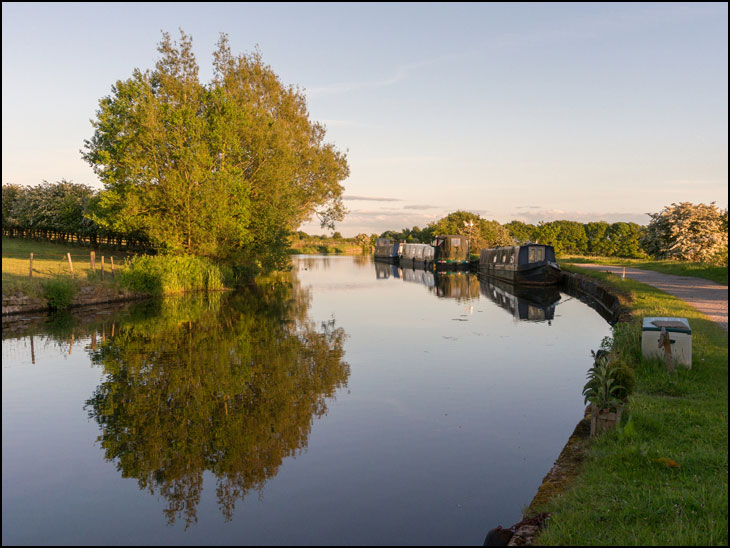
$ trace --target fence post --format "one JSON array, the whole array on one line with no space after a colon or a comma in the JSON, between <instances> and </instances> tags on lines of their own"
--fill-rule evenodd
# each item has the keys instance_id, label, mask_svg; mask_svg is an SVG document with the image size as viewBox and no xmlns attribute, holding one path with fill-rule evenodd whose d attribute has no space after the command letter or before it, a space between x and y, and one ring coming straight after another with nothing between
<instances>
[{"instance_id":1,"label":"fence post","mask_svg":"<svg viewBox=\"0 0 730 548\"><path fill-rule=\"evenodd\" d=\"M90 263L92 274L95 273L95 253L96 252L92 251L90 253Z\"/></svg>"},{"instance_id":2,"label":"fence post","mask_svg":"<svg viewBox=\"0 0 730 548\"><path fill-rule=\"evenodd\" d=\"M31 251L30 256L30 261L29 278L32 279L33 271L33 259L34 255Z\"/></svg>"},{"instance_id":3,"label":"fence post","mask_svg":"<svg viewBox=\"0 0 730 548\"><path fill-rule=\"evenodd\" d=\"M104 257L102 254L101 259L101 278L103 281L104 277Z\"/></svg>"},{"instance_id":4,"label":"fence post","mask_svg":"<svg viewBox=\"0 0 730 548\"><path fill-rule=\"evenodd\" d=\"M114 265L113 256L110 257L111 267L111 275L113 279L114 277Z\"/></svg>"},{"instance_id":5,"label":"fence post","mask_svg":"<svg viewBox=\"0 0 730 548\"><path fill-rule=\"evenodd\" d=\"M69 265L72 278L74 277L74 274L72 262L70 254L70 252L67 252L67 257Z\"/></svg>"}]
</instances>

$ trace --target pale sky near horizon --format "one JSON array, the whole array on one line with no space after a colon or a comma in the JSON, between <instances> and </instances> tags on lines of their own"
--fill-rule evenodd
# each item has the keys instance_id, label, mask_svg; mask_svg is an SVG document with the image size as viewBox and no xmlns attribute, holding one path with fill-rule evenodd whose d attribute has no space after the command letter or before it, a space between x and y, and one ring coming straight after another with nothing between
<instances>
[{"instance_id":1,"label":"pale sky near horizon","mask_svg":"<svg viewBox=\"0 0 730 548\"><path fill-rule=\"evenodd\" d=\"M154 68L162 29L177 37L179 27L192 37L203 83L210 80L212 54L220 31L228 34L233 53L250 52L256 46L283 82L304 88L311 118L327 125L327 140L347 152L351 175L344 183L348 216L336 227L344 236L424 225L460 208L503 223L515 219L533 222L559 219L649 222L646 212L657 212L673 202L715 203L728 207L728 3L698 4L155 4L2 4L2 182L29 185L65 178L99 188L101 184L78 152L93 132L89 121L115 81L129 78L134 68ZM308 233L324 233L317 223L302 226Z\"/></svg>"}]
</instances>

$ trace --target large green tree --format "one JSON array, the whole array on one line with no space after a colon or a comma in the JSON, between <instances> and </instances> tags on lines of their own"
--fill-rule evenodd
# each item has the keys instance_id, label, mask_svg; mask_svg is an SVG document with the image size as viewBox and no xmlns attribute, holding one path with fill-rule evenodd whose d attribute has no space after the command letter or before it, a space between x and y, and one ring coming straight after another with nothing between
<instances>
[{"instance_id":1,"label":"large green tree","mask_svg":"<svg viewBox=\"0 0 730 548\"><path fill-rule=\"evenodd\" d=\"M469 237L472 253L478 253L480 249L500 246L513 245L514 241L508 230L497 222L484 219L479 215L471 212L459 210L451 213L438 221L429 225L426 230L433 236L441 234L460 234Z\"/></svg>"},{"instance_id":2,"label":"large green tree","mask_svg":"<svg viewBox=\"0 0 730 548\"><path fill-rule=\"evenodd\" d=\"M158 48L161 57L152 71L135 70L131 78L114 84L111 95L102 99L93 124L95 133L85 144L84 156L106 187L99 200L93 219L116 232L142 231L162 250L203 255L254 265L259 269L269 270L283 265L289 237L299 224L315 215L329 228L344 216L341 181L349 174L346 156L324 141L325 127L309 120L305 97L299 89L283 84L257 51L248 55L233 56L226 36L222 34L213 57L214 76L209 84L200 83L191 38L182 32L178 43L165 32Z\"/></svg>"}]
</instances>

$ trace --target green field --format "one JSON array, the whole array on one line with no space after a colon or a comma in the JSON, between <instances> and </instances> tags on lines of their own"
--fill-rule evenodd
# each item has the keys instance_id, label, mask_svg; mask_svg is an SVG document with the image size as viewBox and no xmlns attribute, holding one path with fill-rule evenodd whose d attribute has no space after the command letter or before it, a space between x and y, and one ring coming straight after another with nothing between
<instances>
[{"instance_id":1,"label":"green field","mask_svg":"<svg viewBox=\"0 0 730 548\"><path fill-rule=\"evenodd\" d=\"M2 294L21 292L33 297L40 295L42 281L62 277L70 277L70 268L66 254L70 253L76 280L96 284L111 284L111 258L113 257L117 271L124 264L124 260L129 254L115 250L101 249L95 250L96 258L96 274L92 273L90 265L90 248L40 241L2 237ZM101 280L101 256L105 258L105 272L104 281ZM30 279L30 252L33 252L33 277Z\"/></svg>"},{"instance_id":2,"label":"green field","mask_svg":"<svg viewBox=\"0 0 730 548\"><path fill-rule=\"evenodd\" d=\"M536 540L543 545L728 545L728 333L685 303L652 287L630 280L619 281L621 290L630 292L633 321L616 330L613 350L630 359L636 373L637 386L623 419L624 425L630 417L634 434L611 432L600 437L592 444L579 476L568 490L542 508L552 513L549 525ZM676 316L689 318L693 340L693 364L690 370L680 368L673 374L668 373L662 362L642 360L640 346L641 330L640 319L646 316ZM618 286L619 276L567 266L571 269Z\"/></svg>"}]
</instances>

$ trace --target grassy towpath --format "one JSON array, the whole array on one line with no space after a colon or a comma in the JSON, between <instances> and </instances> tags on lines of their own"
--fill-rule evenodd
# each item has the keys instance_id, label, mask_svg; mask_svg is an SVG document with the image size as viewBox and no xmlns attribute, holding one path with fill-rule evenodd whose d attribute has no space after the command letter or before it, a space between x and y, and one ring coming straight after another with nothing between
<instances>
[{"instance_id":1,"label":"grassy towpath","mask_svg":"<svg viewBox=\"0 0 730 548\"><path fill-rule=\"evenodd\" d=\"M597 278L630 296L632 320L614 328L613 350L626 358L636 372L636 388L629 401L623 424L630 419L632 427L602 435L591 443L579 474L568 490L536 510L546 510L552 514L548 524L537 539L537 543L547 545L728 545L728 336L723 327L680 299L656 288L629 278L624 280L614 274L567 265L566 269ZM692 369L680 368L671 375L659 360L644 360L641 355L641 318L647 316L675 316L688 318L692 327L693 359Z\"/></svg>"},{"instance_id":2,"label":"grassy towpath","mask_svg":"<svg viewBox=\"0 0 730 548\"><path fill-rule=\"evenodd\" d=\"M563 255L559 257L560 264L573 264L577 266L588 264L596 264L610 266L630 267L679 276L688 276L706 279L722 285L728 286L728 267L699 263L694 263L670 260L633 259L613 257Z\"/></svg>"},{"instance_id":3,"label":"grassy towpath","mask_svg":"<svg viewBox=\"0 0 730 548\"><path fill-rule=\"evenodd\" d=\"M728 286L713 282L702 278L661 273L654 271L631 267L586 263L575 266L595 271L608 272L630 278L657 288L676 297L689 304L728 330Z\"/></svg>"}]
</instances>

